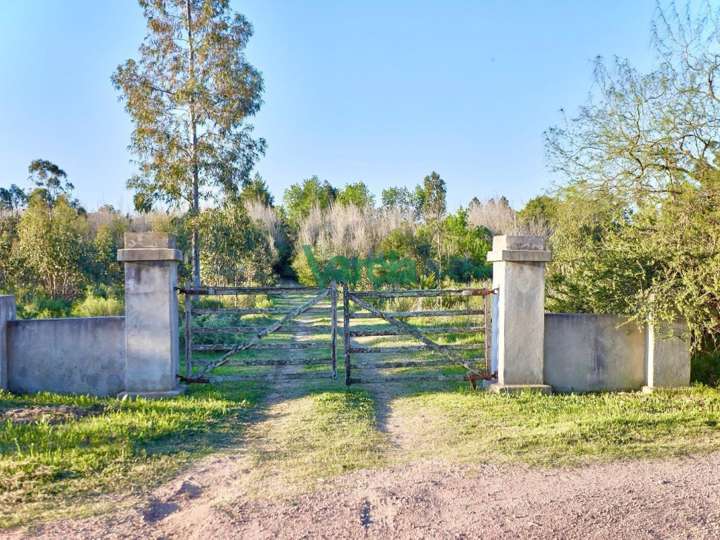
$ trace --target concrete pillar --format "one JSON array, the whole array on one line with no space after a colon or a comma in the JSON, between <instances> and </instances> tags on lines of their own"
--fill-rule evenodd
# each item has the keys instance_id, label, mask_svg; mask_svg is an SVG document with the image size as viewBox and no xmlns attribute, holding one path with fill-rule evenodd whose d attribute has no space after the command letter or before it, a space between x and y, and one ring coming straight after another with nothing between
<instances>
[{"instance_id":1,"label":"concrete pillar","mask_svg":"<svg viewBox=\"0 0 720 540\"><path fill-rule=\"evenodd\" d=\"M689 386L690 382L691 356L687 330L682 323L657 327L651 324L647 325L645 335L645 385L642 391L651 391L656 388L673 388Z\"/></svg>"},{"instance_id":2,"label":"concrete pillar","mask_svg":"<svg viewBox=\"0 0 720 540\"><path fill-rule=\"evenodd\" d=\"M133 396L141 395L151 397L173 396L180 393L177 377L179 360L179 336L177 294L174 288L177 283L177 264L182 258L181 252L175 248L174 238L162 233L125 233L125 248L118 251L118 260L125 265L125 333L126 345L125 394Z\"/></svg>"},{"instance_id":3,"label":"concrete pillar","mask_svg":"<svg viewBox=\"0 0 720 540\"><path fill-rule=\"evenodd\" d=\"M544 277L545 265L551 258L551 253L545 249L544 239L540 237L503 235L493 237L493 250L488 253L487 260L493 263L493 287L498 290L493 311L493 321L491 365L497 368L498 382L489 386L490 390L497 392L509 392L527 390L550 392L552 387L544 384L543 374L544 324Z\"/></svg>"},{"instance_id":4,"label":"concrete pillar","mask_svg":"<svg viewBox=\"0 0 720 540\"><path fill-rule=\"evenodd\" d=\"M7 321L14 320L16 315L16 304L14 296L0 296L0 389L8 389L8 349L7 338L8 334L7 325Z\"/></svg>"}]
</instances>

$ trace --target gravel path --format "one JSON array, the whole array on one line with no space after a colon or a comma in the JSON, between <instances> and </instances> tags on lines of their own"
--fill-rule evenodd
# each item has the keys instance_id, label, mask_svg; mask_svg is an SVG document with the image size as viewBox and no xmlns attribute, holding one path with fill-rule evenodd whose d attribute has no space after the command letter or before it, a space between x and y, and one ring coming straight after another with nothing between
<instances>
[{"instance_id":1,"label":"gravel path","mask_svg":"<svg viewBox=\"0 0 720 540\"><path fill-rule=\"evenodd\" d=\"M236 489L242 485L243 457L209 458L178 480L156 491L150 499L127 512L112 516L60 522L34 530L18 531L12 537L39 536L45 538L481 538L720 538L720 454L690 459L620 463L579 468L542 470L505 466L458 467L439 463L418 463L387 470L356 472L329 482L317 491L285 500L252 500Z\"/></svg>"}]
</instances>

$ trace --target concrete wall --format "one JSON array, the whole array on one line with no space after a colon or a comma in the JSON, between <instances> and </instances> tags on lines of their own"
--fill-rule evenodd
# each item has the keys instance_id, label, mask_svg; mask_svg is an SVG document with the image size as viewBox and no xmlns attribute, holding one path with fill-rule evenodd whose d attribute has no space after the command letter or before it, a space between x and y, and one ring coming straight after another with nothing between
<instances>
[{"instance_id":1,"label":"concrete wall","mask_svg":"<svg viewBox=\"0 0 720 540\"><path fill-rule=\"evenodd\" d=\"M612 391L683 387L690 384L690 348L683 324L677 324L660 330L627 322L623 317L608 315L546 313L544 335L544 381L558 392Z\"/></svg>"},{"instance_id":2,"label":"concrete wall","mask_svg":"<svg viewBox=\"0 0 720 540\"><path fill-rule=\"evenodd\" d=\"M544 344L544 381L559 392L581 392L611 390L640 390L645 383L645 348L646 340L644 328L631 324L622 325L624 318L608 315L546 313L545 317Z\"/></svg>"},{"instance_id":3,"label":"concrete wall","mask_svg":"<svg viewBox=\"0 0 720 540\"><path fill-rule=\"evenodd\" d=\"M18 393L45 391L76 394L115 395L124 390L125 382L125 317L94 317L80 318L24 320L7 322L8 386L11 391Z\"/></svg>"},{"instance_id":4,"label":"concrete wall","mask_svg":"<svg viewBox=\"0 0 720 540\"><path fill-rule=\"evenodd\" d=\"M7 367L8 363L7 354L7 321L15 320L16 310L16 305L14 296L0 296L0 389L7 389Z\"/></svg>"}]
</instances>

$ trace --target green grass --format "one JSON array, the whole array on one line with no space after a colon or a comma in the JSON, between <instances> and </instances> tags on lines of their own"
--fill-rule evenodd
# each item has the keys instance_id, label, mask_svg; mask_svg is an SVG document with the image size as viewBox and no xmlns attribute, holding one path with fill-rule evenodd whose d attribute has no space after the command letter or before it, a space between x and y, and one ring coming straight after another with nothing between
<instances>
[{"instance_id":1,"label":"green grass","mask_svg":"<svg viewBox=\"0 0 720 540\"><path fill-rule=\"evenodd\" d=\"M379 467L385 462L386 436L375 428L375 404L369 393L362 389L344 389L333 382L307 387L306 394L284 400L275 405L269 413L273 419L257 427L263 435L261 445L254 449L253 489L264 497L273 494L280 496L298 488L306 489L317 481L358 469Z\"/></svg>"},{"instance_id":2,"label":"green grass","mask_svg":"<svg viewBox=\"0 0 720 540\"><path fill-rule=\"evenodd\" d=\"M720 392L716 389L698 386L688 390L659 392L653 394L631 393L610 393L579 395L543 395L528 393L516 396L504 396L464 390L426 392L396 397L393 407L404 420L409 437L413 441L405 459L438 458L461 462L522 462L542 466L586 464L590 462L651 457L667 457L720 450Z\"/></svg>"},{"instance_id":3,"label":"green grass","mask_svg":"<svg viewBox=\"0 0 720 540\"><path fill-rule=\"evenodd\" d=\"M57 511L84 514L95 510L97 495L152 485L168 478L190 460L222 447L238 435L242 415L260 399L266 389L256 385L194 385L188 395L170 400L124 400L63 396L46 393L29 396L17 396L4 392L0 392L0 410L24 407L65 405L77 407L104 407L102 414L86 416L54 425L45 421L26 424L13 423L8 420L0 425L0 527L8 527L41 517L45 520Z\"/></svg>"}]
</instances>

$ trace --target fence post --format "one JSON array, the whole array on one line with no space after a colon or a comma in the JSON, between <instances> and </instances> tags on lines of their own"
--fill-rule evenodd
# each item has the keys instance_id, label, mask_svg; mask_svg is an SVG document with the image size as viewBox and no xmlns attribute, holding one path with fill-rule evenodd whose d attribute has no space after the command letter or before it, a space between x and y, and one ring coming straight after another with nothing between
<instances>
[{"instance_id":1,"label":"fence post","mask_svg":"<svg viewBox=\"0 0 720 540\"><path fill-rule=\"evenodd\" d=\"M344 343L345 382L346 386L351 385L351 369L350 346L350 316L348 283L343 283L343 307L344 329L343 335Z\"/></svg>"},{"instance_id":2,"label":"fence post","mask_svg":"<svg viewBox=\"0 0 720 540\"><path fill-rule=\"evenodd\" d=\"M186 293L184 296L185 308L185 364L186 378L192 378L192 296Z\"/></svg>"},{"instance_id":3,"label":"fence post","mask_svg":"<svg viewBox=\"0 0 720 540\"><path fill-rule=\"evenodd\" d=\"M551 391L551 387L544 384L544 275L545 265L551 258L551 253L545 249L545 243L543 237L503 235L493 237L493 250L488 253L487 260L493 263L493 289L497 289L496 317L492 320L493 329L492 336L493 366L497 365L498 382L489 388L494 392L510 392L524 390Z\"/></svg>"},{"instance_id":4,"label":"fence post","mask_svg":"<svg viewBox=\"0 0 720 540\"><path fill-rule=\"evenodd\" d=\"M486 370L490 373L492 373L491 357L491 348L492 330L491 326L492 314L492 294L485 294L483 297L483 306L484 344L483 342Z\"/></svg>"},{"instance_id":5,"label":"fence post","mask_svg":"<svg viewBox=\"0 0 720 540\"><path fill-rule=\"evenodd\" d=\"M181 252L175 248L174 238L164 233L125 233L125 248L118 251L118 260L125 265L125 335L126 345L125 394L133 396L138 395L153 397L173 396L180 393L177 378L179 363L179 329L177 293L175 289L177 282L177 263L182 259Z\"/></svg>"},{"instance_id":6,"label":"fence post","mask_svg":"<svg viewBox=\"0 0 720 540\"><path fill-rule=\"evenodd\" d=\"M336 349L337 333L337 285L335 281L332 281L330 285L331 289L331 351L332 373L332 378L337 379L337 353Z\"/></svg>"}]
</instances>

